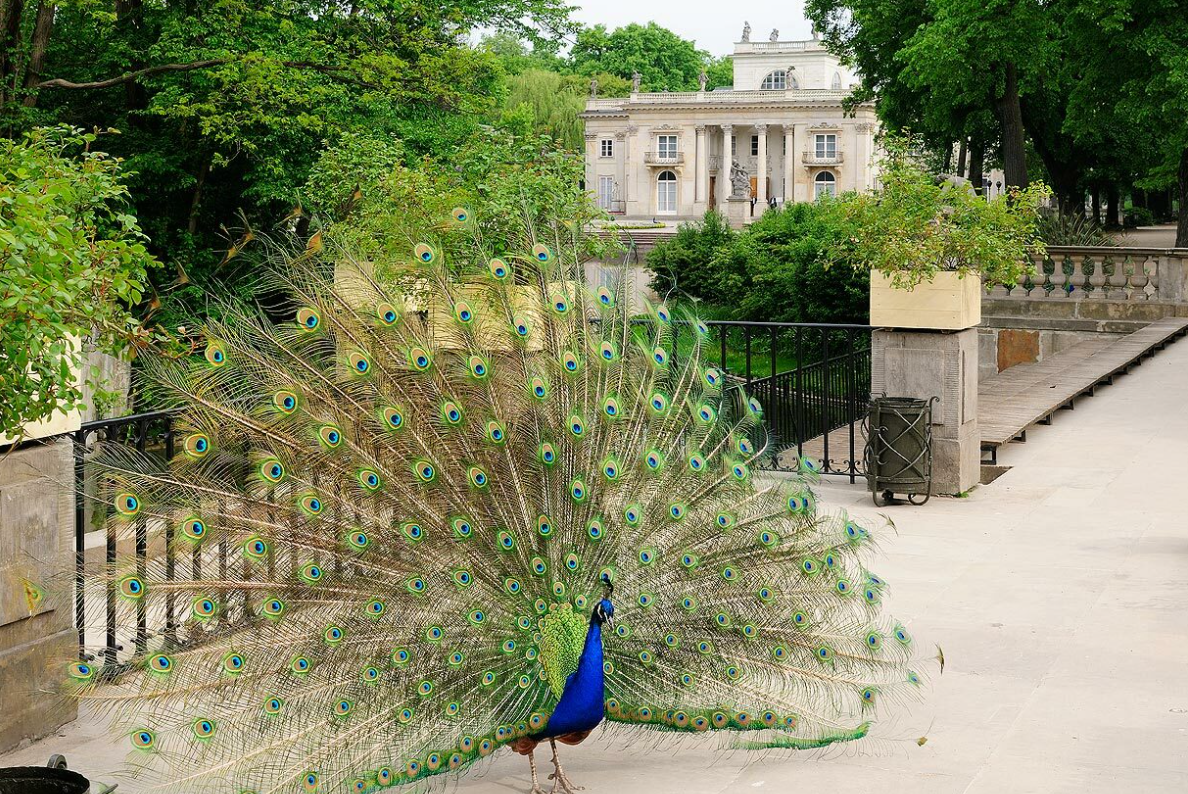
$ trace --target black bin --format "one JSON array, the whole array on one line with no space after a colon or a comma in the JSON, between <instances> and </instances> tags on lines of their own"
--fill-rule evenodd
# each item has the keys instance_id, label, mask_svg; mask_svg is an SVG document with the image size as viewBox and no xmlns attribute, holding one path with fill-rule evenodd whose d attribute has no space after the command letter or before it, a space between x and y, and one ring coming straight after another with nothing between
<instances>
[{"instance_id":1,"label":"black bin","mask_svg":"<svg viewBox=\"0 0 1188 794\"><path fill-rule=\"evenodd\" d=\"M88 779L77 773L64 768L43 767L22 767L0 768L0 794L86 794L91 786Z\"/></svg>"},{"instance_id":2,"label":"black bin","mask_svg":"<svg viewBox=\"0 0 1188 794\"><path fill-rule=\"evenodd\" d=\"M885 396L873 398L869 405L866 420L866 433L867 439L865 453L867 478L874 503L879 506L895 501L896 495L905 495L912 504L924 504L930 496L932 477L932 405L938 398L923 399Z\"/></svg>"}]
</instances>

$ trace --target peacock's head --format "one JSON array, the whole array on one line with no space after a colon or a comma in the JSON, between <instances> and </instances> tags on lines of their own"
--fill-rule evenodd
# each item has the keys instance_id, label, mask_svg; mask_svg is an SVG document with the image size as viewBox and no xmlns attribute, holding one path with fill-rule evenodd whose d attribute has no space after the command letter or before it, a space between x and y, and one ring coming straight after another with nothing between
<instances>
[{"instance_id":1,"label":"peacock's head","mask_svg":"<svg viewBox=\"0 0 1188 794\"><path fill-rule=\"evenodd\" d=\"M614 622L614 606L610 599L613 594L613 584L608 575L604 573L601 580L603 584L607 589L606 596L597 603L594 608L591 617L591 623L601 626L605 623L609 628L613 628Z\"/></svg>"}]
</instances>

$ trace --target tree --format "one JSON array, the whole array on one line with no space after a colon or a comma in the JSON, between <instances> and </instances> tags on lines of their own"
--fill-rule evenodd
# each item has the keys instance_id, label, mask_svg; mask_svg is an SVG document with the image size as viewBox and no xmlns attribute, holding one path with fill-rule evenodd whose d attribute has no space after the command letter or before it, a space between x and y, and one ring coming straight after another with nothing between
<instances>
[{"instance_id":1,"label":"tree","mask_svg":"<svg viewBox=\"0 0 1188 794\"><path fill-rule=\"evenodd\" d=\"M882 92L892 95L889 112L897 127L910 126L934 139L955 140L977 131L967 130L967 116L978 110L992 110L996 121L1006 181L1011 186L1027 186L1028 176L1022 98L1040 84L1045 74L1055 69L1060 55L1058 27L1049 10L1038 0L1000 0L991 4L980 0L947 0L927 4L918 0L810 0L808 12L814 23L825 28L828 45L861 67L866 88L883 102ZM874 68L869 74L862 67L866 65Z\"/></svg>"},{"instance_id":2,"label":"tree","mask_svg":"<svg viewBox=\"0 0 1188 794\"><path fill-rule=\"evenodd\" d=\"M598 80L598 96L626 96L630 88L630 82L618 76L604 73L593 75L591 79L577 75L564 75L540 69L528 69L508 78L504 108L509 111L525 108L530 111L533 129L538 133L551 136L573 151L582 151L584 126L578 115L584 111L586 100L590 93L590 79Z\"/></svg>"},{"instance_id":3,"label":"tree","mask_svg":"<svg viewBox=\"0 0 1188 794\"><path fill-rule=\"evenodd\" d=\"M1129 129L1131 138L1142 143L1123 150L1123 154L1138 159L1147 169L1139 184L1152 189L1175 185L1178 202L1176 246L1188 246L1188 127L1183 120L1188 117L1188 22L1181 3L1171 0L1106 0L1094 3L1071 3L1067 11L1067 30L1072 56L1066 67L1077 78L1072 85L1066 130L1080 141L1095 145L1095 129Z\"/></svg>"},{"instance_id":4,"label":"tree","mask_svg":"<svg viewBox=\"0 0 1188 794\"><path fill-rule=\"evenodd\" d=\"M158 287L173 296L171 322L207 309L210 290L233 279L234 269L220 267L232 236L221 225L266 227L302 202L301 189L324 146L351 132L400 138L409 161L454 150L497 112L501 74L496 56L465 44L470 29L507 30L529 42L543 42L571 28L562 0L293 0L228 0L216 3L119 0L56 4L51 30L37 26L47 2L0 0L4 43L0 49L0 130L12 135L37 124L64 118L85 127L118 128L125 134L111 142L112 153L128 161L128 189L153 250L175 266L158 275Z\"/></svg>"},{"instance_id":5,"label":"tree","mask_svg":"<svg viewBox=\"0 0 1188 794\"><path fill-rule=\"evenodd\" d=\"M84 361L80 339L110 352L145 337L131 311L145 294L149 270L158 264L147 252L143 235L134 216L128 212L128 194L120 161L90 148L99 136L68 127L39 129L18 140L0 140L0 435L14 437L25 424L47 418L56 411L77 408L83 396L75 375Z\"/></svg>"},{"instance_id":6,"label":"tree","mask_svg":"<svg viewBox=\"0 0 1188 794\"><path fill-rule=\"evenodd\" d=\"M641 75L641 89L648 91L680 91L697 89L699 74L711 59L707 53L697 50L693 42L683 39L671 31L652 22L645 25L631 24L611 32L602 24L580 30L570 55L571 68L576 72L585 75L603 72L629 79L637 72Z\"/></svg>"}]
</instances>

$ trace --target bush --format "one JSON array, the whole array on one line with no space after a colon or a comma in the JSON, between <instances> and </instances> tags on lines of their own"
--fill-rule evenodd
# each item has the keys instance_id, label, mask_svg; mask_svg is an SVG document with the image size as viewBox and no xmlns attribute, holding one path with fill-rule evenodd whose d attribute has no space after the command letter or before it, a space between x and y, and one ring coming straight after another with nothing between
<instances>
[{"instance_id":1,"label":"bush","mask_svg":"<svg viewBox=\"0 0 1188 794\"><path fill-rule=\"evenodd\" d=\"M129 310L141 301L148 282L148 270L158 264L146 251L144 236L128 208L128 194L119 160L90 149L98 137L67 126L33 130L20 140L0 139L0 435L16 436L24 425L79 406L82 396L73 374L83 363L83 351L78 344L67 343L70 335L111 353L134 341L144 342L146 334Z\"/></svg>"},{"instance_id":2,"label":"bush","mask_svg":"<svg viewBox=\"0 0 1188 794\"><path fill-rule=\"evenodd\" d=\"M1155 225L1156 221L1155 217L1151 210L1145 207L1134 206L1129 208L1124 211L1124 225L1129 228Z\"/></svg>"},{"instance_id":3,"label":"bush","mask_svg":"<svg viewBox=\"0 0 1188 794\"><path fill-rule=\"evenodd\" d=\"M1056 211L1045 211L1040 214L1037 229L1038 236L1047 246L1109 246L1114 244L1111 236L1101 225L1082 215L1063 213Z\"/></svg>"},{"instance_id":4,"label":"bush","mask_svg":"<svg viewBox=\"0 0 1188 794\"><path fill-rule=\"evenodd\" d=\"M647 255L646 264L653 274L651 286L661 296L677 295L695 298L711 303L723 302L723 297L742 285L737 274L729 276L721 269L720 255L730 250L735 243L736 234L722 215L710 210L700 222L681 224L676 234L671 239L662 241Z\"/></svg>"},{"instance_id":5,"label":"bush","mask_svg":"<svg viewBox=\"0 0 1188 794\"><path fill-rule=\"evenodd\" d=\"M865 275L833 263L833 251L844 248L852 232L841 209L846 198L790 205L768 212L741 233L732 230L721 215L710 211L700 223L683 225L672 239L659 244L648 256L647 265L653 272L653 288L664 297L677 295L702 300L709 308L698 313L725 319L782 322L865 322L868 315L868 280Z\"/></svg>"}]
</instances>

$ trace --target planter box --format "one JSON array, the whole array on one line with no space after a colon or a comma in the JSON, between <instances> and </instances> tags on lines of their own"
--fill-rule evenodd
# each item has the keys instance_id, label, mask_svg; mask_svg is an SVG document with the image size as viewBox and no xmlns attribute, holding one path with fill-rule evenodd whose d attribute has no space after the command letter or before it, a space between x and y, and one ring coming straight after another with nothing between
<instances>
[{"instance_id":1,"label":"planter box","mask_svg":"<svg viewBox=\"0 0 1188 794\"><path fill-rule=\"evenodd\" d=\"M956 272L938 272L932 281L919 284L911 291L893 288L888 277L878 272L871 272L870 324L879 327L945 330L961 330L978 325L981 321L981 279L974 273L960 279Z\"/></svg>"}]
</instances>

